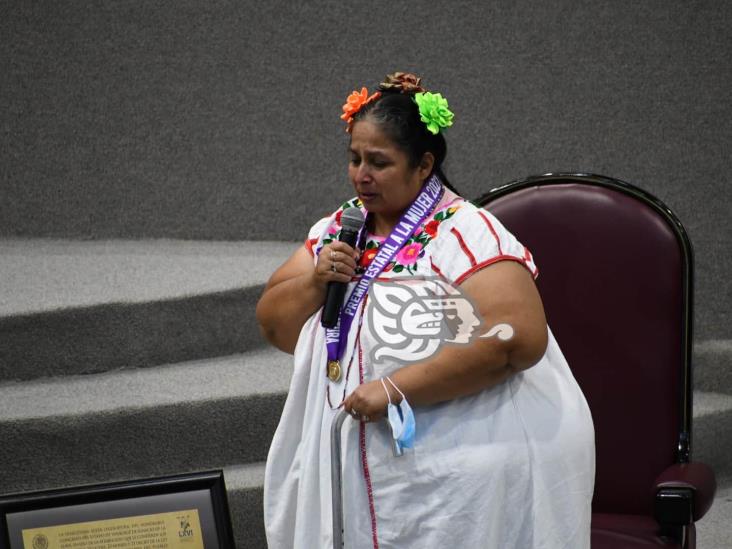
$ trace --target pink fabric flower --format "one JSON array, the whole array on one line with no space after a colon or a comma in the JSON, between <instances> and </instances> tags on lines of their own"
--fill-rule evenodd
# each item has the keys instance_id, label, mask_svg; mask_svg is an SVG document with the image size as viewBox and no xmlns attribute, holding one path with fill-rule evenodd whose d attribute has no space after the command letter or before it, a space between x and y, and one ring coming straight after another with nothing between
<instances>
[{"instance_id":1,"label":"pink fabric flower","mask_svg":"<svg viewBox=\"0 0 732 549\"><path fill-rule=\"evenodd\" d=\"M399 252L396 257L396 261L400 264L405 265L410 265L414 264L417 260L422 247L419 243L415 242L402 248Z\"/></svg>"}]
</instances>

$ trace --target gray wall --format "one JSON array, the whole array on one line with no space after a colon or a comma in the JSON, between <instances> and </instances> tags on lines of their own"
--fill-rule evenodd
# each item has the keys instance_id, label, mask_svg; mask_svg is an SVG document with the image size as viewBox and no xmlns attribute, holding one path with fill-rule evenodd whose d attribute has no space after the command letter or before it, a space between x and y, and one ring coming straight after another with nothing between
<instances>
[{"instance_id":1,"label":"gray wall","mask_svg":"<svg viewBox=\"0 0 732 549\"><path fill-rule=\"evenodd\" d=\"M0 5L1 85L0 235L49 236L81 238L302 239L309 224L351 195L346 176L346 135L338 116L346 95L357 86L373 86L387 71L410 70L423 75L427 86L447 96L457 118L449 133L448 175L470 199L492 187L531 174L562 170L595 172L623 179L649 190L675 210L690 233L697 255L697 335L703 339L732 337L729 309L732 297L730 246L732 198L727 179L731 166L732 3L727 0L577 1L425 2L261 2L193 0L125 1L13 1Z\"/></svg>"}]
</instances>

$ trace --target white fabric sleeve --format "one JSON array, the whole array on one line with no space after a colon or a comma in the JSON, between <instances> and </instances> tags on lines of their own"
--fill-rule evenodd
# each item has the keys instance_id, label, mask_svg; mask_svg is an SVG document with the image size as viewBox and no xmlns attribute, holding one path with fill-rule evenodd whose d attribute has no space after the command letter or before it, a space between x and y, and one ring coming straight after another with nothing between
<instances>
[{"instance_id":1,"label":"white fabric sleeve","mask_svg":"<svg viewBox=\"0 0 732 549\"><path fill-rule=\"evenodd\" d=\"M438 238L433 242L434 247L431 257L433 271L456 284L460 284L474 273L496 262L504 260L516 261L525 267L532 275L535 280L538 275L538 269L529 250L517 240L515 236L507 230L497 218L489 212L466 202L453 217L439 226Z\"/></svg>"},{"instance_id":2,"label":"white fabric sleeve","mask_svg":"<svg viewBox=\"0 0 732 549\"><path fill-rule=\"evenodd\" d=\"M324 232L332 220L333 215L322 218L318 221L309 229L307 237L304 242L306 249L310 252L311 256L315 255L314 249L321 238Z\"/></svg>"}]
</instances>

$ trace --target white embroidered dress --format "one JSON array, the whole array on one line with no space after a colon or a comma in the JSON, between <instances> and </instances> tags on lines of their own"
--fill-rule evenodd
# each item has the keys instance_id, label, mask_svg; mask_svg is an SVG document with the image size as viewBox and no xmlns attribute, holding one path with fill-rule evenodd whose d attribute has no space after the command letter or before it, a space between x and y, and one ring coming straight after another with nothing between
<instances>
[{"instance_id":1,"label":"white embroidered dress","mask_svg":"<svg viewBox=\"0 0 732 549\"><path fill-rule=\"evenodd\" d=\"M589 549L591 506L595 470L594 431L589 408L550 329L548 347L540 362L491 389L429 407L415 407L416 435L413 449L406 449L402 457L393 457L387 422L360 424L348 417L342 430L345 548L417 549L456 548ZM349 334L341 381L332 383L326 376L326 348L319 310L304 324L295 350L293 375L287 400L267 460L264 493L265 522L269 549L331 549L332 543L330 428L340 400L360 383L389 375L402 365L395 363L371 364L368 358L375 339L363 315L369 312L362 302ZM495 261L512 260L523 264L535 277L539 274L530 253L494 216L446 190L445 195L420 229L436 235L420 250L419 258L402 256L409 268L399 267L399 257L380 277L441 275L456 284ZM315 254L338 227L335 214L314 224L306 244Z\"/></svg>"}]
</instances>

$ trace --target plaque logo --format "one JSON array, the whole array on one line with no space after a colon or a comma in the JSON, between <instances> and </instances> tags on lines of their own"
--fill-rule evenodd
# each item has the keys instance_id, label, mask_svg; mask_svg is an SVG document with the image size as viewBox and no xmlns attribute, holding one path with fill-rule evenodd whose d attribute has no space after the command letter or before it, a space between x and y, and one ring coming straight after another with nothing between
<instances>
[{"instance_id":1,"label":"plaque logo","mask_svg":"<svg viewBox=\"0 0 732 549\"><path fill-rule=\"evenodd\" d=\"M33 538L32 543L33 549L48 549L49 543L48 538L43 534L38 534Z\"/></svg>"},{"instance_id":2,"label":"plaque logo","mask_svg":"<svg viewBox=\"0 0 732 549\"><path fill-rule=\"evenodd\" d=\"M190 522L187 515L183 517L178 517L180 524L180 530L178 531L178 535L182 542L192 538L193 538L193 531L190 525Z\"/></svg>"}]
</instances>

